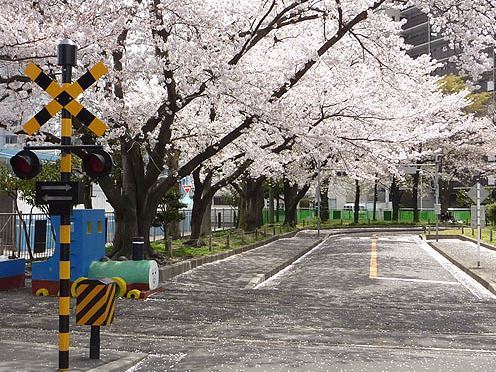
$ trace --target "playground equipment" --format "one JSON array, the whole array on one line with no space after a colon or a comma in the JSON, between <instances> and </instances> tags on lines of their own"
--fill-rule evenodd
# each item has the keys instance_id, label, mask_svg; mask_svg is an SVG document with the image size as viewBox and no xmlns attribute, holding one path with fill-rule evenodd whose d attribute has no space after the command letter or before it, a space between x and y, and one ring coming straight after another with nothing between
<instances>
[{"instance_id":1,"label":"playground equipment","mask_svg":"<svg viewBox=\"0 0 496 372\"><path fill-rule=\"evenodd\" d=\"M141 298L141 293L144 292L157 289L159 282L159 272L157 262L150 260L143 260L139 261L118 261L92 262L89 269L89 277L98 279L108 277L114 278L119 288L121 297L126 294L128 298ZM124 279L124 283L118 279Z\"/></svg>"},{"instance_id":2,"label":"playground equipment","mask_svg":"<svg viewBox=\"0 0 496 372\"><path fill-rule=\"evenodd\" d=\"M143 298L158 290L159 274L157 262L150 260L128 261L103 261L105 254L105 215L104 210L78 210L73 211L71 227L71 293L74 298L77 284L86 278L95 279L112 278L118 286L118 295L136 299ZM48 260L32 263L32 293L41 296L57 296L59 289L59 264L60 246L57 242L54 254ZM52 221L58 243L59 239L58 233L60 222L59 216L53 216Z\"/></svg>"},{"instance_id":3,"label":"playground equipment","mask_svg":"<svg viewBox=\"0 0 496 372\"><path fill-rule=\"evenodd\" d=\"M23 288L25 285L25 259L10 259L6 256L0 256L0 290L7 290L19 288Z\"/></svg>"},{"instance_id":4,"label":"playground equipment","mask_svg":"<svg viewBox=\"0 0 496 372\"><path fill-rule=\"evenodd\" d=\"M88 269L91 262L100 260L105 254L105 233L104 229L105 219L105 215L104 210L74 210L71 225L71 248L70 257L71 283L81 276L88 276ZM57 296L59 289L59 276L60 238L59 232L60 228L60 216L52 216L51 220L57 243L53 254L48 260L39 262L33 262L32 267L32 293L36 295L51 296Z\"/></svg>"}]
</instances>

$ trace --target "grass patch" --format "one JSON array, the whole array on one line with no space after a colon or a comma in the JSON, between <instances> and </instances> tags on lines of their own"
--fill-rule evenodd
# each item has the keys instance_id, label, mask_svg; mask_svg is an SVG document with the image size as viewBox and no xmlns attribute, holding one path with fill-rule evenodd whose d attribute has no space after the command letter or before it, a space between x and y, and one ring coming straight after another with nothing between
<instances>
[{"instance_id":1,"label":"grass patch","mask_svg":"<svg viewBox=\"0 0 496 372\"><path fill-rule=\"evenodd\" d=\"M461 227L454 229L440 230L439 235L462 235L473 239L477 239L477 233L476 229L473 229L469 227L465 227L462 229ZM496 232L492 227L489 227L481 229L481 241L490 244L496 244ZM435 231L431 230L431 235L435 235ZM492 234L490 233L492 229ZM463 234L462 231L463 230Z\"/></svg>"},{"instance_id":2,"label":"grass patch","mask_svg":"<svg viewBox=\"0 0 496 372\"><path fill-rule=\"evenodd\" d=\"M247 233L237 229L235 230L216 231L212 233L211 237L203 237L202 239L206 245L201 247L193 247L183 244L190 238L188 237L172 241L173 255L173 259L186 259L216 254L229 250L245 246L265 240L275 235L283 234L295 230L281 226L265 226L254 232ZM153 250L158 253L168 257L168 253L164 239L151 243Z\"/></svg>"}]
</instances>

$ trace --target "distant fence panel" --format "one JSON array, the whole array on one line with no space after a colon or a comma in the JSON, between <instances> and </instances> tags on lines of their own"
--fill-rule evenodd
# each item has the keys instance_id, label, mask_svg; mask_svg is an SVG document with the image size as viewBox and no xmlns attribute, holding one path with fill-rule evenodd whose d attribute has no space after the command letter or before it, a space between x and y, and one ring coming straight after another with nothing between
<instances>
[{"instance_id":1,"label":"distant fence panel","mask_svg":"<svg viewBox=\"0 0 496 372\"><path fill-rule=\"evenodd\" d=\"M49 216L42 214L23 214L19 215L14 213L0 213L0 254L30 259L29 250L30 248L35 260L48 258L52 255L55 248L55 236Z\"/></svg>"},{"instance_id":2,"label":"distant fence panel","mask_svg":"<svg viewBox=\"0 0 496 372\"><path fill-rule=\"evenodd\" d=\"M235 227L238 217L236 208L212 208L211 213L211 226L212 230L222 230ZM180 211L184 217L179 223L179 229L181 236L188 236L191 232L191 222L192 210L185 209ZM114 212L106 212L106 219L107 223L106 240L106 244L112 244L114 239L116 226ZM152 226L150 229L150 240L155 241L164 239L164 230L162 226Z\"/></svg>"},{"instance_id":3,"label":"distant fence panel","mask_svg":"<svg viewBox=\"0 0 496 372\"><path fill-rule=\"evenodd\" d=\"M354 213L350 210L330 210L329 215L329 220L340 220L344 222L353 221ZM450 208L448 211L455 221L461 221L467 224L470 220L470 210L464 209L454 209ZM413 223L414 217L413 209L401 209L400 207L398 214L398 222L409 223ZM423 210L419 212L419 221L423 223L432 223L436 220L436 216L433 210ZM376 221L392 221L392 210L378 210L376 213ZM373 220L373 211L359 211L359 221L368 220Z\"/></svg>"},{"instance_id":4,"label":"distant fence panel","mask_svg":"<svg viewBox=\"0 0 496 372\"><path fill-rule=\"evenodd\" d=\"M270 221L269 214L269 209L265 208L263 211L263 224L276 223L283 223L285 218L285 213L284 209L274 209L274 222ZM303 220L307 221L312 220L316 218L317 214L316 210L311 208L298 208L297 211L297 220L301 222Z\"/></svg>"}]
</instances>

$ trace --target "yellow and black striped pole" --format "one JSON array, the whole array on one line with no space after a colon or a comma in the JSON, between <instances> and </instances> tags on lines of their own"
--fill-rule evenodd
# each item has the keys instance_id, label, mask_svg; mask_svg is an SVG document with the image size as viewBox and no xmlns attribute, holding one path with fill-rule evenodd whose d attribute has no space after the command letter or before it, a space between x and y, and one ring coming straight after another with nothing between
<instances>
[{"instance_id":1,"label":"yellow and black striped pole","mask_svg":"<svg viewBox=\"0 0 496 372\"><path fill-rule=\"evenodd\" d=\"M70 342L69 335L70 305L70 254L71 226L72 204L68 204L61 210L60 219L60 272L59 276L60 280L59 301L59 370L69 370L69 346ZM58 65L62 65L62 86L65 87L71 83L72 73L72 66L76 66L76 47L74 43L68 39L64 39L58 46ZM61 145L71 145L72 129L72 123L71 114L66 109L62 109L61 116ZM70 182L72 167L72 158L70 150L62 149L61 154L60 170L61 172L61 182Z\"/></svg>"}]
</instances>

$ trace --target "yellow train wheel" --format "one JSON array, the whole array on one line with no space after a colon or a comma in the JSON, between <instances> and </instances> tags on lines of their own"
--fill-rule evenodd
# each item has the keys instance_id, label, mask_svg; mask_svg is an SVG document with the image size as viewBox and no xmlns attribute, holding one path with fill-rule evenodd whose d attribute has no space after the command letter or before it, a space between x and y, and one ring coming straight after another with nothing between
<instances>
[{"instance_id":1,"label":"yellow train wheel","mask_svg":"<svg viewBox=\"0 0 496 372\"><path fill-rule=\"evenodd\" d=\"M125 280L121 277L112 277L111 279L115 282L118 288L116 295L119 297L124 297L126 293L127 289L127 285Z\"/></svg>"},{"instance_id":2,"label":"yellow train wheel","mask_svg":"<svg viewBox=\"0 0 496 372\"><path fill-rule=\"evenodd\" d=\"M39 289L35 292L36 297L37 296L49 296L49 292L48 289L44 288L41 288Z\"/></svg>"},{"instance_id":3,"label":"yellow train wheel","mask_svg":"<svg viewBox=\"0 0 496 372\"><path fill-rule=\"evenodd\" d=\"M77 297L76 289L77 285L77 284L86 279L88 279L85 277L80 277L74 281L71 286L71 295L73 298Z\"/></svg>"},{"instance_id":4,"label":"yellow train wheel","mask_svg":"<svg viewBox=\"0 0 496 372\"><path fill-rule=\"evenodd\" d=\"M141 291L137 289L133 289L127 293L127 298L132 299L139 299Z\"/></svg>"}]
</instances>

